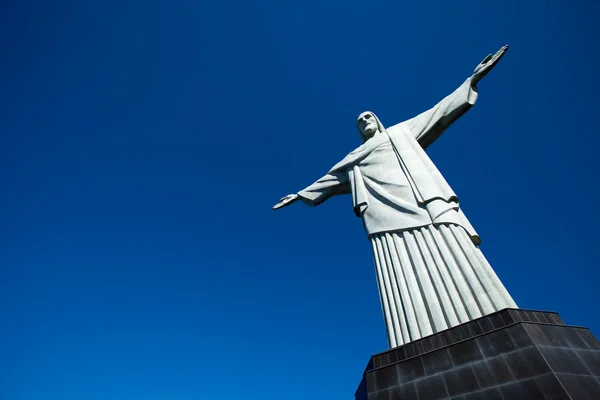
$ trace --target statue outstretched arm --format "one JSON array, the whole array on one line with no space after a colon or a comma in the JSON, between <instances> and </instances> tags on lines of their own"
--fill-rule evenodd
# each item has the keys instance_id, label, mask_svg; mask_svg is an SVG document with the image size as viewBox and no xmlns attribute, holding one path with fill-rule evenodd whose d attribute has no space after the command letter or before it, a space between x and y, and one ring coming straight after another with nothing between
<instances>
[{"instance_id":1,"label":"statue outstretched arm","mask_svg":"<svg viewBox=\"0 0 600 400\"><path fill-rule=\"evenodd\" d=\"M331 172L318 180L314 183L296 194L290 194L281 199L280 202L273 207L274 210L290 205L298 200L302 200L306 204L310 206L315 206L336 195L350 193L350 188L347 173L343 172L335 173Z\"/></svg>"},{"instance_id":2,"label":"statue outstretched arm","mask_svg":"<svg viewBox=\"0 0 600 400\"><path fill-rule=\"evenodd\" d=\"M411 119L401 123L389 129L392 130L396 127L401 127L409 132L420 143L423 148L427 148L432 143L454 122L470 109L475 103L478 97L477 84L484 76L488 74L504 55L509 48L506 44L495 55L489 54L475 69L472 75L461 86L431 109L426 111Z\"/></svg>"}]
</instances>

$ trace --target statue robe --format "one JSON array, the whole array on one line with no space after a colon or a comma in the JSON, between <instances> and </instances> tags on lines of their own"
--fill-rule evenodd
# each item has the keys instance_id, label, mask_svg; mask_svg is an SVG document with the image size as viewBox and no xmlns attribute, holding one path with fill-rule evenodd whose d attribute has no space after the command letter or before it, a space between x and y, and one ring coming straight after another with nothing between
<instances>
[{"instance_id":1,"label":"statue robe","mask_svg":"<svg viewBox=\"0 0 600 400\"><path fill-rule=\"evenodd\" d=\"M448 126L466 112L477 100L476 89L469 80L431 109L409 120L379 132L333 167L325 176L298 193L301 200L312 207L335 195L352 194L354 213L362 219L367 234L372 244L381 302L387 329L389 347L395 347L499 310L516 305L477 246L481 243L479 237L459 207L458 198L423 149L443 133Z\"/></svg>"}]
</instances>

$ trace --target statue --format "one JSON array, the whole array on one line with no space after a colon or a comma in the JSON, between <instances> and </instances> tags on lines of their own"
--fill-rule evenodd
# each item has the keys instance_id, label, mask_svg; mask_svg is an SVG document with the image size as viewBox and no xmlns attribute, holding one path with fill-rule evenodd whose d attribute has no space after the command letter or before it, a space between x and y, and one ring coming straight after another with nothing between
<instances>
[{"instance_id":1,"label":"statue","mask_svg":"<svg viewBox=\"0 0 600 400\"><path fill-rule=\"evenodd\" d=\"M505 308L517 308L515 303L479 249L480 239L460 208L458 198L427 155L424 150L473 105L478 97L477 84L499 62L509 47L504 45L496 54L487 56L460 87L432 108L411 119L386 129L373 112L366 111L358 116L357 125L363 144L338 163L324 176L311 185L295 194L286 195L273 209L279 209L300 200L310 206L315 206L336 195L351 194L356 217L362 218L373 251L377 280L389 347L396 347Z\"/></svg>"}]
</instances>

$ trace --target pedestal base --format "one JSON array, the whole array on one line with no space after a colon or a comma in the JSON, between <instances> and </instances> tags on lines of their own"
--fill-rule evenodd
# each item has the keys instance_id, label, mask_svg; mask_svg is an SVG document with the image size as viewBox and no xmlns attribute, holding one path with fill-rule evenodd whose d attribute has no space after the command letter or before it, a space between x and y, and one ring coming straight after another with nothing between
<instances>
[{"instance_id":1,"label":"pedestal base","mask_svg":"<svg viewBox=\"0 0 600 400\"><path fill-rule=\"evenodd\" d=\"M587 328L566 326L557 313L532 311L517 309L506 309L373 356L372 355L355 396L356 400L388 400L413 399L423 400L446 399L462 400L483 399L516 400L521 399L591 399L600 399L600 344Z\"/></svg>"}]
</instances>

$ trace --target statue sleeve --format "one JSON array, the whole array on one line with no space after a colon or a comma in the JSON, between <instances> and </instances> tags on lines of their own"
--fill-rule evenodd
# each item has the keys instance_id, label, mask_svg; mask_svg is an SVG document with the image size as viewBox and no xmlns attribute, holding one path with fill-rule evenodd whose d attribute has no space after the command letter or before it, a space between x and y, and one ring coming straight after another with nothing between
<instances>
[{"instance_id":1,"label":"statue sleeve","mask_svg":"<svg viewBox=\"0 0 600 400\"><path fill-rule=\"evenodd\" d=\"M347 172L330 172L306 188L297 193L302 201L310 206L315 206L323 202L329 198L336 195L350 193L350 187Z\"/></svg>"},{"instance_id":2,"label":"statue sleeve","mask_svg":"<svg viewBox=\"0 0 600 400\"><path fill-rule=\"evenodd\" d=\"M478 96L477 89L471 82L470 77L457 89L432 108L411 119L397 125L410 133L419 143L421 147L426 148L432 143L455 121L474 105Z\"/></svg>"}]
</instances>

